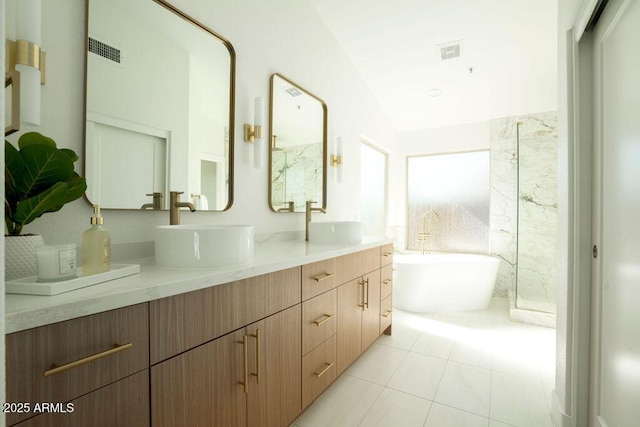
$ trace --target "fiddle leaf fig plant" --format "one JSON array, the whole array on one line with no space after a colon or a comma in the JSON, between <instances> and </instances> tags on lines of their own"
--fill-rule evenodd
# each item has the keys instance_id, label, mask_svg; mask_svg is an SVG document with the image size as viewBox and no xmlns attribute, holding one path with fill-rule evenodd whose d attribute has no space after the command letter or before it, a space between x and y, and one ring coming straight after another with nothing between
<instances>
[{"instance_id":1,"label":"fiddle leaf fig plant","mask_svg":"<svg viewBox=\"0 0 640 427\"><path fill-rule=\"evenodd\" d=\"M22 135L18 141L18 149L9 142L5 140L5 221L7 235L20 235L24 225L28 224L45 213L58 211L67 203L80 198L86 190L86 180L75 172L73 164L79 159L75 152L69 149L58 149L54 140L36 132L30 132Z\"/></svg>"}]
</instances>

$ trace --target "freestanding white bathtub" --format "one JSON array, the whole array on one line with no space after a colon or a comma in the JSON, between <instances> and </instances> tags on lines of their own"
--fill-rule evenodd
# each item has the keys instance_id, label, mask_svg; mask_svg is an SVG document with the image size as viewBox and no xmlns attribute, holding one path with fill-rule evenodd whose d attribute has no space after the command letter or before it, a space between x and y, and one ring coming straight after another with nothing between
<instances>
[{"instance_id":1,"label":"freestanding white bathtub","mask_svg":"<svg viewBox=\"0 0 640 427\"><path fill-rule=\"evenodd\" d=\"M495 283L500 259L487 255L465 254L394 254L393 306L405 311L425 313L430 312L457 311L468 311L485 309L489 306Z\"/></svg>"}]
</instances>

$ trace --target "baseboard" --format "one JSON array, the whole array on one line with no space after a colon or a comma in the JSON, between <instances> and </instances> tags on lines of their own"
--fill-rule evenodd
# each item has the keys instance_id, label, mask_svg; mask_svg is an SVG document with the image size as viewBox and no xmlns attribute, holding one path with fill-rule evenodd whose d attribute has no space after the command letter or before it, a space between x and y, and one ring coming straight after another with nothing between
<instances>
[{"instance_id":1,"label":"baseboard","mask_svg":"<svg viewBox=\"0 0 640 427\"><path fill-rule=\"evenodd\" d=\"M557 395L554 389L552 393L551 414L552 421L555 427L572 427L572 421L571 416L565 413L562 403Z\"/></svg>"},{"instance_id":2,"label":"baseboard","mask_svg":"<svg viewBox=\"0 0 640 427\"><path fill-rule=\"evenodd\" d=\"M510 317L511 321L546 327L556 329L556 314L552 313L548 313L529 310L520 309L516 308L510 308Z\"/></svg>"}]
</instances>

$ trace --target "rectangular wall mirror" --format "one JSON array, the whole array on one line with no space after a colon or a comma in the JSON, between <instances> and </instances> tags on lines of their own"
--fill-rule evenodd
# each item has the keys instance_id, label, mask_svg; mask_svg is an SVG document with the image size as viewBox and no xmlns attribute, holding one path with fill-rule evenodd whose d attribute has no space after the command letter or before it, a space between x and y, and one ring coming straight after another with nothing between
<instances>
[{"instance_id":1,"label":"rectangular wall mirror","mask_svg":"<svg viewBox=\"0 0 640 427\"><path fill-rule=\"evenodd\" d=\"M323 100L317 97L282 75L275 73L271 78L270 104L269 167L269 194L270 208L276 212L304 212L307 200L317 202L312 206L326 208L326 189L327 163L326 159L327 141L327 107Z\"/></svg>"},{"instance_id":2,"label":"rectangular wall mirror","mask_svg":"<svg viewBox=\"0 0 640 427\"><path fill-rule=\"evenodd\" d=\"M206 27L162 0L133 1L127 0L87 0L85 174L88 186L86 195L89 201L108 209L168 209L168 191L183 191L183 200L193 201L200 210L226 210L231 206L233 191L233 153L235 54L231 44Z\"/></svg>"}]
</instances>

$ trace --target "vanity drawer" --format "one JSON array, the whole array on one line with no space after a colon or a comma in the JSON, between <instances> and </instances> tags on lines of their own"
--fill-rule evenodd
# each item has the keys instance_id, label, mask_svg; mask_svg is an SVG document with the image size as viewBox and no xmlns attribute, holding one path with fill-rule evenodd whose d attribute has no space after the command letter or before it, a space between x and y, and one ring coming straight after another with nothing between
<instances>
[{"instance_id":1,"label":"vanity drawer","mask_svg":"<svg viewBox=\"0 0 640 427\"><path fill-rule=\"evenodd\" d=\"M302 355L306 354L330 337L336 333L337 295L337 290L334 289L330 291L303 302L302 307Z\"/></svg>"},{"instance_id":2,"label":"vanity drawer","mask_svg":"<svg viewBox=\"0 0 640 427\"><path fill-rule=\"evenodd\" d=\"M30 402L32 409L34 404L43 402L64 403L149 367L148 326L148 305L145 303L6 335L7 402ZM23 413L8 413L7 424L13 424L32 415Z\"/></svg>"},{"instance_id":3,"label":"vanity drawer","mask_svg":"<svg viewBox=\"0 0 640 427\"><path fill-rule=\"evenodd\" d=\"M308 264L302 266L302 300L304 301L315 296L337 287L336 262L336 258L330 259Z\"/></svg>"},{"instance_id":4,"label":"vanity drawer","mask_svg":"<svg viewBox=\"0 0 640 427\"><path fill-rule=\"evenodd\" d=\"M391 325L392 321L392 296L390 295L381 301L380 312L380 335Z\"/></svg>"},{"instance_id":5,"label":"vanity drawer","mask_svg":"<svg viewBox=\"0 0 640 427\"><path fill-rule=\"evenodd\" d=\"M381 266L391 265L393 262L393 244L388 244L381 247Z\"/></svg>"},{"instance_id":6,"label":"vanity drawer","mask_svg":"<svg viewBox=\"0 0 640 427\"><path fill-rule=\"evenodd\" d=\"M69 403L64 403L60 406L68 411L60 412L44 413L19 424L19 427L100 427L129 426L142 427L150 425L149 396L149 371L145 370L78 398ZM73 411L67 410L72 403Z\"/></svg>"},{"instance_id":7,"label":"vanity drawer","mask_svg":"<svg viewBox=\"0 0 640 427\"><path fill-rule=\"evenodd\" d=\"M300 266L267 274L149 302L150 332L150 352L151 364L154 364L278 312L301 302Z\"/></svg>"},{"instance_id":8,"label":"vanity drawer","mask_svg":"<svg viewBox=\"0 0 640 427\"><path fill-rule=\"evenodd\" d=\"M338 286L376 270L380 268L380 247L370 249L346 255L337 258Z\"/></svg>"},{"instance_id":9,"label":"vanity drawer","mask_svg":"<svg viewBox=\"0 0 640 427\"><path fill-rule=\"evenodd\" d=\"M336 361L336 337L335 335L326 341L302 358L302 404L303 410L309 405L328 387L334 382L337 376Z\"/></svg>"},{"instance_id":10,"label":"vanity drawer","mask_svg":"<svg viewBox=\"0 0 640 427\"><path fill-rule=\"evenodd\" d=\"M381 300L392 294L393 270L393 264L389 264L381 268Z\"/></svg>"}]
</instances>

